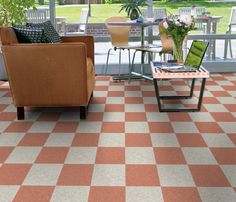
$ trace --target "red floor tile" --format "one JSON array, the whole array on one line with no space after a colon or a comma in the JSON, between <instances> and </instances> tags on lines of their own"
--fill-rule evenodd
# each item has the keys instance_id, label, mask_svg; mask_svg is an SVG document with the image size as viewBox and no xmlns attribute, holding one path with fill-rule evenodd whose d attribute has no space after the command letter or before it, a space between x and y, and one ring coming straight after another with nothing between
<instances>
[{"instance_id":1,"label":"red floor tile","mask_svg":"<svg viewBox=\"0 0 236 202\"><path fill-rule=\"evenodd\" d=\"M32 126L33 122L23 121L22 122L16 121L17 122L12 122L6 129L4 132L27 132L31 126Z\"/></svg>"},{"instance_id":2,"label":"red floor tile","mask_svg":"<svg viewBox=\"0 0 236 202\"><path fill-rule=\"evenodd\" d=\"M145 104L144 107L145 107L145 111L148 112L158 112L159 110L158 105L156 104Z\"/></svg>"},{"instance_id":3,"label":"red floor tile","mask_svg":"<svg viewBox=\"0 0 236 202\"><path fill-rule=\"evenodd\" d=\"M145 112L126 112L125 115L125 121L134 121L132 122L137 121L147 121L146 114Z\"/></svg>"},{"instance_id":4,"label":"red floor tile","mask_svg":"<svg viewBox=\"0 0 236 202\"><path fill-rule=\"evenodd\" d=\"M0 104L0 112L1 112L7 108L9 106L6 104Z\"/></svg>"},{"instance_id":5,"label":"red floor tile","mask_svg":"<svg viewBox=\"0 0 236 202\"><path fill-rule=\"evenodd\" d=\"M211 151L219 164L230 164L235 165L236 163L236 148L211 148L210 147Z\"/></svg>"},{"instance_id":6,"label":"red floor tile","mask_svg":"<svg viewBox=\"0 0 236 202\"><path fill-rule=\"evenodd\" d=\"M56 163L64 163L64 161L68 152L69 148L65 147L44 147L41 151L37 159L36 158L36 163Z\"/></svg>"},{"instance_id":7,"label":"red floor tile","mask_svg":"<svg viewBox=\"0 0 236 202\"><path fill-rule=\"evenodd\" d=\"M124 124L124 122L103 122L102 124L102 128L101 132L104 133L124 133L125 129Z\"/></svg>"},{"instance_id":8,"label":"red floor tile","mask_svg":"<svg viewBox=\"0 0 236 202\"><path fill-rule=\"evenodd\" d=\"M231 95L226 91L209 91L214 95L212 96L219 97L231 97Z\"/></svg>"},{"instance_id":9,"label":"red floor tile","mask_svg":"<svg viewBox=\"0 0 236 202\"><path fill-rule=\"evenodd\" d=\"M211 115L217 122L235 122L236 120L236 119L231 113L223 112L212 112Z\"/></svg>"},{"instance_id":10,"label":"red floor tile","mask_svg":"<svg viewBox=\"0 0 236 202\"><path fill-rule=\"evenodd\" d=\"M151 147L152 145L151 141L150 134L133 134L129 133L131 134L126 134L125 137L125 146L128 147Z\"/></svg>"},{"instance_id":11,"label":"red floor tile","mask_svg":"<svg viewBox=\"0 0 236 202\"><path fill-rule=\"evenodd\" d=\"M93 165L85 165L87 164L81 165L67 164L65 165L64 165L57 183L57 185L68 185L72 186L75 185L90 186L91 184L92 175L93 171Z\"/></svg>"},{"instance_id":12,"label":"red floor tile","mask_svg":"<svg viewBox=\"0 0 236 202\"><path fill-rule=\"evenodd\" d=\"M106 104L105 108L105 112L124 112L124 104Z\"/></svg>"},{"instance_id":13,"label":"red floor tile","mask_svg":"<svg viewBox=\"0 0 236 202\"><path fill-rule=\"evenodd\" d=\"M87 115L86 121L102 121L103 119L103 112L89 112Z\"/></svg>"},{"instance_id":14,"label":"red floor tile","mask_svg":"<svg viewBox=\"0 0 236 202\"><path fill-rule=\"evenodd\" d=\"M168 122L149 122L148 125L149 123L149 128L151 133L173 133L173 129L170 123Z\"/></svg>"},{"instance_id":15,"label":"red floor tile","mask_svg":"<svg viewBox=\"0 0 236 202\"><path fill-rule=\"evenodd\" d=\"M157 164L186 164L186 163L182 150L179 148L175 148L171 147L173 148L154 148L154 152Z\"/></svg>"},{"instance_id":16,"label":"red floor tile","mask_svg":"<svg viewBox=\"0 0 236 202\"><path fill-rule=\"evenodd\" d=\"M53 132L62 133L72 133L76 132L76 130L79 124L77 123L79 122L57 122L53 130Z\"/></svg>"},{"instance_id":17,"label":"red floor tile","mask_svg":"<svg viewBox=\"0 0 236 202\"><path fill-rule=\"evenodd\" d=\"M125 202L125 187L106 187L101 186L97 187L91 187L89 195L89 199L88 202Z\"/></svg>"},{"instance_id":18,"label":"red floor tile","mask_svg":"<svg viewBox=\"0 0 236 202\"><path fill-rule=\"evenodd\" d=\"M114 147L116 148L108 147L101 147L97 149L96 163L99 164L124 164L125 162L125 150L124 148L120 148Z\"/></svg>"},{"instance_id":19,"label":"red floor tile","mask_svg":"<svg viewBox=\"0 0 236 202\"><path fill-rule=\"evenodd\" d=\"M1 112L0 115L0 121L12 121L16 119L16 113L14 112Z\"/></svg>"},{"instance_id":20,"label":"red floor tile","mask_svg":"<svg viewBox=\"0 0 236 202\"><path fill-rule=\"evenodd\" d=\"M236 104L224 104L224 107L230 112L236 112Z\"/></svg>"},{"instance_id":21,"label":"red floor tile","mask_svg":"<svg viewBox=\"0 0 236 202\"><path fill-rule=\"evenodd\" d=\"M216 122L195 122L195 124L197 127L200 133L223 133L223 131L220 127Z\"/></svg>"},{"instance_id":22,"label":"red floor tile","mask_svg":"<svg viewBox=\"0 0 236 202\"><path fill-rule=\"evenodd\" d=\"M176 135L177 138L181 147L207 147L207 145L204 140L200 134L180 134Z\"/></svg>"},{"instance_id":23,"label":"red floor tile","mask_svg":"<svg viewBox=\"0 0 236 202\"><path fill-rule=\"evenodd\" d=\"M43 146L45 143L49 135L48 133L27 133L21 140L18 145L19 146Z\"/></svg>"},{"instance_id":24,"label":"red floor tile","mask_svg":"<svg viewBox=\"0 0 236 202\"><path fill-rule=\"evenodd\" d=\"M197 190L197 188L189 187L162 187L162 192L164 201L167 202L201 202L201 199Z\"/></svg>"},{"instance_id":25,"label":"red floor tile","mask_svg":"<svg viewBox=\"0 0 236 202\"><path fill-rule=\"evenodd\" d=\"M141 97L125 97L125 104L143 104L143 98Z\"/></svg>"},{"instance_id":26,"label":"red floor tile","mask_svg":"<svg viewBox=\"0 0 236 202\"><path fill-rule=\"evenodd\" d=\"M95 80L98 81L110 81L111 77L107 76L96 76Z\"/></svg>"},{"instance_id":27,"label":"red floor tile","mask_svg":"<svg viewBox=\"0 0 236 202\"><path fill-rule=\"evenodd\" d=\"M186 85L186 82L183 80L171 80L170 82L172 86L185 85Z\"/></svg>"},{"instance_id":28,"label":"red floor tile","mask_svg":"<svg viewBox=\"0 0 236 202\"><path fill-rule=\"evenodd\" d=\"M219 104L220 102L214 97L203 97L203 99L202 103L207 104Z\"/></svg>"},{"instance_id":29,"label":"red floor tile","mask_svg":"<svg viewBox=\"0 0 236 202\"><path fill-rule=\"evenodd\" d=\"M37 120L38 121L58 121L59 117L60 117L61 113L51 112L42 112Z\"/></svg>"},{"instance_id":30,"label":"red floor tile","mask_svg":"<svg viewBox=\"0 0 236 202\"><path fill-rule=\"evenodd\" d=\"M33 202L31 201L38 202L46 202L50 201L50 199L52 195L54 188L55 187L49 186L21 186L19 190L13 201L14 202Z\"/></svg>"},{"instance_id":31,"label":"red floor tile","mask_svg":"<svg viewBox=\"0 0 236 202\"><path fill-rule=\"evenodd\" d=\"M160 184L156 166L154 165L126 165L126 186L159 186Z\"/></svg>"},{"instance_id":32,"label":"red floor tile","mask_svg":"<svg viewBox=\"0 0 236 202\"><path fill-rule=\"evenodd\" d=\"M95 86L94 91L108 91L109 86Z\"/></svg>"},{"instance_id":33,"label":"red floor tile","mask_svg":"<svg viewBox=\"0 0 236 202\"><path fill-rule=\"evenodd\" d=\"M94 104L105 104L106 100L106 98L104 97L92 97L91 99L91 103Z\"/></svg>"},{"instance_id":34,"label":"red floor tile","mask_svg":"<svg viewBox=\"0 0 236 202\"><path fill-rule=\"evenodd\" d=\"M24 182L23 181L25 178L31 167L31 164L3 164L0 168L0 184L3 185L20 185Z\"/></svg>"},{"instance_id":35,"label":"red floor tile","mask_svg":"<svg viewBox=\"0 0 236 202\"><path fill-rule=\"evenodd\" d=\"M0 163L3 163L8 157L14 148L15 147L0 147Z\"/></svg>"},{"instance_id":36,"label":"red floor tile","mask_svg":"<svg viewBox=\"0 0 236 202\"><path fill-rule=\"evenodd\" d=\"M228 136L235 145L236 145L236 133L234 134L228 134Z\"/></svg>"},{"instance_id":37,"label":"red floor tile","mask_svg":"<svg viewBox=\"0 0 236 202\"><path fill-rule=\"evenodd\" d=\"M140 91L141 87L140 89L140 86L125 86L125 91Z\"/></svg>"},{"instance_id":38,"label":"red floor tile","mask_svg":"<svg viewBox=\"0 0 236 202\"><path fill-rule=\"evenodd\" d=\"M211 85L216 86L218 85L217 82L210 80L206 80L206 86L210 85L213 86Z\"/></svg>"},{"instance_id":39,"label":"red floor tile","mask_svg":"<svg viewBox=\"0 0 236 202\"><path fill-rule=\"evenodd\" d=\"M154 91L142 91L142 96L145 97L154 97L156 95Z\"/></svg>"},{"instance_id":40,"label":"red floor tile","mask_svg":"<svg viewBox=\"0 0 236 202\"><path fill-rule=\"evenodd\" d=\"M196 186L203 187L225 187L230 186L230 185L227 179L222 171L219 166L215 165L189 165L190 170L192 174L194 180L196 184Z\"/></svg>"},{"instance_id":41,"label":"red floor tile","mask_svg":"<svg viewBox=\"0 0 236 202\"><path fill-rule=\"evenodd\" d=\"M236 86L222 86L223 89L227 91L236 91Z\"/></svg>"},{"instance_id":42,"label":"red floor tile","mask_svg":"<svg viewBox=\"0 0 236 202\"><path fill-rule=\"evenodd\" d=\"M93 146L97 146L98 144L99 134L95 133L86 133L84 134L76 134L73 140L72 145L73 146L88 147Z\"/></svg>"},{"instance_id":43,"label":"red floor tile","mask_svg":"<svg viewBox=\"0 0 236 202\"><path fill-rule=\"evenodd\" d=\"M124 97L124 91L108 91L108 97Z\"/></svg>"},{"instance_id":44,"label":"red floor tile","mask_svg":"<svg viewBox=\"0 0 236 202\"><path fill-rule=\"evenodd\" d=\"M170 112L172 113L168 113L168 114L170 121L192 121L192 120L189 115L188 113L178 113Z\"/></svg>"}]
</instances>

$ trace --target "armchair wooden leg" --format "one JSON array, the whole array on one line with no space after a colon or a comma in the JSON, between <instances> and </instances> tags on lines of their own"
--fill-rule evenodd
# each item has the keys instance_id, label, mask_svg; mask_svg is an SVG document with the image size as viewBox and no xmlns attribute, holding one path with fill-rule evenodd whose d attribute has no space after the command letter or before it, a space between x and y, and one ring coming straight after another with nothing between
<instances>
[{"instance_id":1,"label":"armchair wooden leg","mask_svg":"<svg viewBox=\"0 0 236 202\"><path fill-rule=\"evenodd\" d=\"M87 106L80 106L80 119L86 119L87 113Z\"/></svg>"},{"instance_id":2,"label":"armchair wooden leg","mask_svg":"<svg viewBox=\"0 0 236 202\"><path fill-rule=\"evenodd\" d=\"M17 107L17 116L18 120L24 120L24 107Z\"/></svg>"}]
</instances>

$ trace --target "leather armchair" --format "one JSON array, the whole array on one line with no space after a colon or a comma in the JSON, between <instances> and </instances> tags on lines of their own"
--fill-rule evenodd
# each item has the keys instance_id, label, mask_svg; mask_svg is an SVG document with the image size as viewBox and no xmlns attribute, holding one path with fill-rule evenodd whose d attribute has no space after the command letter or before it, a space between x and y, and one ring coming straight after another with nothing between
<instances>
[{"instance_id":1,"label":"leather armchair","mask_svg":"<svg viewBox=\"0 0 236 202\"><path fill-rule=\"evenodd\" d=\"M17 115L18 119L24 119L24 107L28 106L39 107L49 107L80 106L80 118L82 119L86 118L88 104L92 96L95 83L94 56L94 41L92 36L81 36L61 37L63 43L53 44L26 44L18 43L16 36L12 28L6 27L0 27L0 34L2 45L2 50L9 81L10 88L12 95L14 105L17 107Z\"/></svg>"}]
</instances>

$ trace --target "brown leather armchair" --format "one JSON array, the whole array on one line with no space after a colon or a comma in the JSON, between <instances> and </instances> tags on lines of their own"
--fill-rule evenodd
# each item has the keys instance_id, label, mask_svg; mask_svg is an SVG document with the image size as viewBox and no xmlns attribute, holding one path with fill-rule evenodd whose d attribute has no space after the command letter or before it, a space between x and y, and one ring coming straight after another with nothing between
<instances>
[{"instance_id":1,"label":"brown leather armchair","mask_svg":"<svg viewBox=\"0 0 236 202\"><path fill-rule=\"evenodd\" d=\"M80 118L82 119L86 118L87 111L87 107L92 96L95 83L94 56L94 41L92 36L81 36L61 37L63 43L53 44L26 44L18 43L17 38L12 28L6 27L0 27L0 37L2 44L3 55L8 75L10 87L14 104L17 108L17 115L18 119L24 119L24 107L27 106L39 107L80 106Z\"/></svg>"}]
</instances>

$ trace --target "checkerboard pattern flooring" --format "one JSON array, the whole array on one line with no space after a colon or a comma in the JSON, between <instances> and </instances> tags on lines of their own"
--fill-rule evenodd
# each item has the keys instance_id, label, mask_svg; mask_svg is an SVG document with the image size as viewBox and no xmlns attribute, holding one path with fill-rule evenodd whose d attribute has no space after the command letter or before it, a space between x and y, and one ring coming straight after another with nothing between
<instances>
[{"instance_id":1,"label":"checkerboard pattern flooring","mask_svg":"<svg viewBox=\"0 0 236 202\"><path fill-rule=\"evenodd\" d=\"M17 202L45 202L50 201L61 202L65 201L88 202L198 202L236 202L236 74L213 74L207 82L201 112L181 113L159 113L153 85L150 81L115 82L109 77L97 77L95 90L89 109L88 119L84 120L79 120L79 110L75 108L26 108L26 119L22 121L16 121L16 109L12 104L12 100L7 83L0 82L0 202L12 201ZM188 91L188 84L181 80L172 81L166 80L161 82L161 88L163 95L172 93L183 94ZM191 106L197 99L177 101L167 101L164 105ZM199 92L200 83L198 82L196 88L196 96Z\"/></svg>"}]
</instances>

